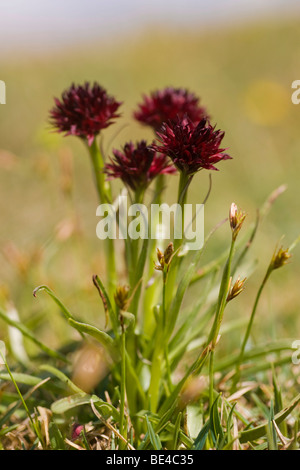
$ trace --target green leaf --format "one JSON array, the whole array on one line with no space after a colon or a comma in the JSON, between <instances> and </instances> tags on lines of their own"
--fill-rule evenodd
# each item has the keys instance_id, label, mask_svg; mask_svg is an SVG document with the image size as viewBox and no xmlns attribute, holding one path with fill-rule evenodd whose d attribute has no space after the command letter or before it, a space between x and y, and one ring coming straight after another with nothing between
<instances>
[{"instance_id":1,"label":"green leaf","mask_svg":"<svg viewBox=\"0 0 300 470\"><path fill-rule=\"evenodd\" d=\"M277 438L277 434L276 429L274 425L274 410L273 403L271 400L271 406L269 418L268 422L267 431L268 444L269 450L278 450Z\"/></svg>"},{"instance_id":2,"label":"green leaf","mask_svg":"<svg viewBox=\"0 0 300 470\"><path fill-rule=\"evenodd\" d=\"M282 409L283 409L283 405L282 394L278 384L275 369L273 365L272 366L272 377L274 396L274 412L277 413ZM287 436L288 435L287 426L285 422L284 422L279 425L279 428L283 435Z\"/></svg>"},{"instance_id":3,"label":"green leaf","mask_svg":"<svg viewBox=\"0 0 300 470\"><path fill-rule=\"evenodd\" d=\"M71 326L82 333L85 333L93 337L106 348L114 360L117 360L119 357L119 353L115 345L114 339L105 332L100 330L95 326L77 321L69 317L68 321Z\"/></svg>"},{"instance_id":4,"label":"green leaf","mask_svg":"<svg viewBox=\"0 0 300 470\"><path fill-rule=\"evenodd\" d=\"M22 373L18 373L14 372L12 375L14 379L17 383L26 384L24 385L34 386L41 382L42 378L29 375L29 374ZM0 372L0 379L3 380L10 381L12 380L9 374L4 372Z\"/></svg>"},{"instance_id":5,"label":"green leaf","mask_svg":"<svg viewBox=\"0 0 300 470\"><path fill-rule=\"evenodd\" d=\"M249 441L251 442L264 436L267 434L268 421L265 421L264 423L257 427L243 431L240 434L239 439L241 443L245 443ZM300 394L298 394L296 398L290 403L290 405L285 408L274 416L274 420L276 423L278 425L285 420L298 404L300 401Z\"/></svg>"},{"instance_id":6,"label":"green leaf","mask_svg":"<svg viewBox=\"0 0 300 470\"><path fill-rule=\"evenodd\" d=\"M170 434L174 435L175 427L170 421L174 413L176 407L176 403L172 402L174 403L170 406L165 414L160 417L157 415L149 412L145 410L140 411L136 416L146 419L145 417L148 416L151 418L151 422L155 424L155 433L159 433L165 429L170 432ZM192 447L193 441L185 433L180 430L179 433L179 439L188 449ZM149 442L149 433L147 432L144 439L138 448L138 450L145 450Z\"/></svg>"},{"instance_id":7,"label":"green leaf","mask_svg":"<svg viewBox=\"0 0 300 470\"><path fill-rule=\"evenodd\" d=\"M118 410L112 405L102 400L98 397L94 395L90 398L92 399L95 406L104 419L107 420L112 417L115 422L119 422L120 420L120 414Z\"/></svg>"},{"instance_id":8,"label":"green leaf","mask_svg":"<svg viewBox=\"0 0 300 470\"><path fill-rule=\"evenodd\" d=\"M83 392L84 393L78 393L58 400L52 403L51 408L52 412L57 414L61 414L66 412L75 407L85 405L90 403L91 396Z\"/></svg>"},{"instance_id":9,"label":"green leaf","mask_svg":"<svg viewBox=\"0 0 300 470\"><path fill-rule=\"evenodd\" d=\"M118 330L118 321L116 313L114 311L110 301L109 297L105 288L101 280L98 275L94 275L93 280L94 284L98 290L103 302L105 310L106 310L110 319L114 333L117 334Z\"/></svg>"},{"instance_id":10,"label":"green leaf","mask_svg":"<svg viewBox=\"0 0 300 470\"><path fill-rule=\"evenodd\" d=\"M159 411L161 417L169 409L173 406L174 402L176 402L181 391L185 383L190 376L194 373L199 374L208 356L210 350L208 345L201 353L187 371L185 375L178 383L172 392L162 405Z\"/></svg>"},{"instance_id":11,"label":"green leaf","mask_svg":"<svg viewBox=\"0 0 300 470\"><path fill-rule=\"evenodd\" d=\"M180 429L182 416L182 412L179 412L174 426L174 431L173 440L172 449L177 450L178 446L178 441Z\"/></svg>"},{"instance_id":12,"label":"green leaf","mask_svg":"<svg viewBox=\"0 0 300 470\"><path fill-rule=\"evenodd\" d=\"M73 392L78 393L85 393L78 387L62 372L56 368L50 365L45 364L40 366L40 369L49 372L58 378L72 390Z\"/></svg>"},{"instance_id":13,"label":"green leaf","mask_svg":"<svg viewBox=\"0 0 300 470\"><path fill-rule=\"evenodd\" d=\"M234 410L237 403L236 401L230 408L230 410L227 421L226 425L227 431L227 443L226 445L228 449L232 443L237 439L231 436L231 429L233 416Z\"/></svg>"},{"instance_id":14,"label":"green leaf","mask_svg":"<svg viewBox=\"0 0 300 470\"><path fill-rule=\"evenodd\" d=\"M208 419L199 433L197 437L194 442L193 448L196 450L203 450L210 428L210 420Z\"/></svg>"},{"instance_id":15,"label":"green leaf","mask_svg":"<svg viewBox=\"0 0 300 470\"><path fill-rule=\"evenodd\" d=\"M283 340L277 340L261 345L256 346L250 349L245 352L243 358L243 362L258 358L259 357L263 357L269 354L277 352L293 350L292 344L293 340L285 339ZM224 370L230 368L235 365L239 357L239 353L237 354L233 354L220 361L216 363L215 368L215 372Z\"/></svg>"},{"instance_id":16,"label":"green leaf","mask_svg":"<svg viewBox=\"0 0 300 470\"><path fill-rule=\"evenodd\" d=\"M5 436L7 433L11 432L19 427L19 423L12 425L4 428L0 430L0 437Z\"/></svg>"},{"instance_id":17,"label":"green leaf","mask_svg":"<svg viewBox=\"0 0 300 470\"><path fill-rule=\"evenodd\" d=\"M95 395L90 395L82 392L58 400L53 403L51 407L52 412L58 414L62 414L78 406L90 405L91 401L92 400L97 409L104 419L108 420L111 416L118 423L120 416L118 410L112 405L102 400Z\"/></svg>"},{"instance_id":18,"label":"green leaf","mask_svg":"<svg viewBox=\"0 0 300 470\"><path fill-rule=\"evenodd\" d=\"M156 434L150 421L149 420L148 416L146 414L146 419L149 436L150 441L155 451L156 450L161 450L162 446L158 435Z\"/></svg>"},{"instance_id":19,"label":"green leaf","mask_svg":"<svg viewBox=\"0 0 300 470\"><path fill-rule=\"evenodd\" d=\"M175 297L171 304L170 309L167 320L168 325L167 334L168 339L171 336L176 323L177 319L182 303L184 295L186 291L190 284L192 278L194 274L203 251L203 248L196 253L194 261L190 264L179 283L176 293Z\"/></svg>"},{"instance_id":20,"label":"green leaf","mask_svg":"<svg viewBox=\"0 0 300 470\"><path fill-rule=\"evenodd\" d=\"M220 414L218 409L218 405L220 397L220 394L215 400L211 408L210 415L210 427L213 437L214 442L217 442L222 440L224 436L224 435L221 423Z\"/></svg>"},{"instance_id":21,"label":"green leaf","mask_svg":"<svg viewBox=\"0 0 300 470\"><path fill-rule=\"evenodd\" d=\"M51 422L49 425L49 429L50 445L52 450L65 450L66 448L64 440L61 432L56 424L57 423Z\"/></svg>"},{"instance_id":22,"label":"green leaf","mask_svg":"<svg viewBox=\"0 0 300 470\"><path fill-rule=\"evenodd\" d=\"M35 298L40 291L45 291L54 301L59 307L61 310L64 316L67 320L70 318L74 318L73 316L65 306L58 298L54 293L49 287L45 285L41 285L34 289L33 294Z\"/></svg>"},{"instance_id":23,"label":"green leaf","mask_svg":"<svg viewBox=\"0 0 300 470\"><path fill-rule=\"evenodd\" d=\"M45 345L35 337L33 333L26 327L20 322L15 321L11 319L0 309L0 318L2 318L7 324L16 328L26 337L29 339L44 352L51 357L55 358L67 363L69 362L66 357L58 352L55 351Z\"/></svg>"}]
</instances>

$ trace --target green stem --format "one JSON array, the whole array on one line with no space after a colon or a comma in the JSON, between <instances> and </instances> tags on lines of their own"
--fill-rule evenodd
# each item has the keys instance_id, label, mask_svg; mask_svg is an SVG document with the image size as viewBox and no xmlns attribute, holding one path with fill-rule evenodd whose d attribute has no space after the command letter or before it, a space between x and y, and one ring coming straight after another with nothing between
<instances>
[{"instance_id":1,"label":"green stem","mask_svg":"<svg viewBox=\"0 0 300 470\"><path fill-rule=\"evenodd\" d=\"M165 358L166 374L168 387L171 392L173 388L173 386L171 376L171 370L169 361L168 344L166 332L166 283L168 275L168 274L165 270L163 273L163 282L162 303L162 319L164 335L164 354Z\"/></svg>"},{"instance_id":2,"label":"green stem","mask_svg":"<svg viewBox=\"0 0 300 470\"><path fill-rule=\"evenodd\" d=\"M0 355L2 360L13 383L22 403L27 415L30 422L35 432L35 433L39 440L42 446L42 448L44 448L44 444L43 439L37 425L32 418L32 417L25 401L17 384L13 376L4 356L1 350L0 351Z\"/></svg>"},{"instance_id":3,"label":"green stem","mask_svg":"<svg viewBox=\"0 0 300 470\"><path fill-rule=\"evenodd\" d=\"M218 300L216 312L214 322L208 338L207 346L211 345L211 349L209 355L209 406L210 410L214 400L214 350L222 322L227 299L228 289L230 279L231 265L234 250L235 240L232 238L231 246L226 264L224 268L223 274L220 287Z\"/></svg>"},{"instance_id":4,"label":"green stem","mask_svg":"<svg viewBox=\"0 0 300 470\"><path fill-rule=\"evenodd\" d=\"M173 390L173 386L171 376L171 371L168 353L168 338L166 332L167 325L166 304L166 286L168 274L166 266L163 273L162 304L156 331L156 340L152 358L151 377L149 392L151 403L151 408L152 412L156 412L159 396L159 392L162 379L162 363L164 358L165 362L166 378L169 393Z\"/></svg>"},{"instance_id":5,"label":"green stem","mask_svg":"<svg viewBox=\"0 0 300 470\"><path fill-rule=\"evenodd\" d=\"M187 198L188 187L193 177L181 172L180 177L178 189L178 195L177 202L181 208L181 230L182 238L174 238L174 248L175 252L179 249L183 241L184 237L184 206L186 202ZM178 270L180 261L178 257L179 256L175 256L172 262L172 268L169 273L166 294L166 304L168 309L174 296L174 292Z\"/></svg>"},{"instance_id":6,"label":"green stem","mask_svg":"<svg viewBox=\"0 0 300 470\"><path fill-rule=\"evenodd\" d=\"M165 331L166 325L166 284L167 278L168 276L166 271L164 269L163 274L163 281L162 300L162 318L163 328Z\"/></svg>"},{"instance_id":7,"label":"green stem","mask_svg":"<svg viewBox=\"0 0 300 470\"><path fill-rule=\"evenodd\" d=\"M129 282L132 289L135 288L140 279L136 278L139 276L141 277L143 273L143 269L140 270L138 266L140 242L140 239L133 239L127 238L127 261ZM137 361L137 339L135 333L135 321L127 330L127 350L132 363L135 368ZM137 318L138 311L139 301L141 290L141 285L136 291L133 299L130 306L131 312ZM134 204L142 204L145 190L141 189L135 191L134 196Z\"/></svg>"},{"instance_id":8,"label":"green stem","mask_svg":"<svg viewBox=\"0 0 300 470\"><path fill-rule=\"evenodd\" d=\"M126 379L126 341L124 325L122 318L121 325L122 329L121 340L121 384L120 391L121 395L120 404L120 433L127 441L127 435L125 422L125 401ZM120 450L124 449L124 442L120 440Z\"/></svg>"},{"instance_id":9,"label":"green stem","mask_svg":"<svg viewBox=\"0 0 300 470\"><path fill-rule=\"evenodd\" d=\"M185 173L181 172L180 175L180 179L178 189L178 194L177 203L180 205L181 209L181 213L182 217L181 222L181 232L182 236L181 239L174 239L174 247L175 251L179 248L183 241L184 237L184 206L186 202L187 198L187 193L188 187L192 179L192 177L185 174Z\"/></svg>"},{"instance_id":10,"label":"green stem","mask_svg":"<svg viewBox=\"0 0 300 470\"><path fill-rule=\"evenodd\" d=\"M164 345L163 315L162 308L159 314L159 319L155 333L155 345L152 357L150 386L149 386L150 408L153 413L157 412L157 408L159 400L159 394L161 382L161 374L162 364L165 352Z\"/></svg>"},{"instance_id":11,"label":"green stem","mask_svg":"<svg viewBox=\"0 0 300 470\"><path fill-rule=\"evenodd\" d=\"M210 351L209 362L209 410L210 410L213 404L214 400L214 351L212 350Z\"/></svg>"},{"instance_id":12,"label":"green stem","mask_svg":"<svg viewBox=\"0 0 300 470\"><path fill-rule=\"evenodd\" d=\"M106 181L104 171L104 159L96 140L95 138L93 142L88 148L91 158L93 169L96 186L99 195L100 203L111 203L112 201L111 193L110 184Z\"/></svg>"},{"instance_id":13,"label":"green stem","mask_svg":"<svg viewBox=\"0 0 300 470\"><path fill-rule=\"evenodd\" d=\"M235 383L237 383L239 379L240 373L240 367L244 356L245 350L251 331L258 304L260 298L263 290L272 271L272 270L268 269L266 274L261 284L257 294L248 325L247 324L247 329L243 340L239 357L236 366L236 378Z\"/></svg>"},{"instance_id":14,"label":"green stem","mask_svg":"<svg viewBox=\"0 0 300 470\"><path fill-rule=\"evenodd\" d=\"M157 279L153 281L152 285L147 287L145 290L143 302L143 316L142 320L143 324L142 327L144 332L146 336L152 336L155 328L155 321L153 313L153 307L157 302L158 297L160 293L160 284ZM149 235L149 262L147 267L146 278L147 282L153 275L153 262L156 258L157 239L151 239L150 234ZM153 199L152 203L160 205L162 204L162 195L165 185L165 175L161 174L157 176L155 183L155 195ZM155 227L155 233L157 227L159 223L159 217L155 220L150 220L149 228L150 227ZM151 228L149 229L151 232Z\"/></svg>"},{"instance_id":15,"label":"green stem","mask_svg":"<svg viewBox=\"0 0 300 470\"><path fill-rule=\"evenodd\" d=\"M138 238L136 239L132 239L128 240L129 247L130 253L129 276L129 280L132 288L134 288L134 284L138 281L136 278L136 274L137 262L139 257L140 239ZM144 193L144 189L142 190L136 190L134 196L134 204L143 204Z\"/></svg>"},{"instance_id":16,"label":"green stem","mask_svg":"<svg viewBox=\"0 0 300 470\"><path fill-rule=\"evenodd\" d=\"M214 348L216 344L219 332L223 318L224 311L225 309L229 283L230 279L231 268L231 264L234 251L235 241L232 237L232 240L228 257L226 264L224 268L222 279L219 292L217 307L214 322L209 335L208 340L208 344L212 342L212 348Z\"/></svg>"},{"instance_id":17,"label":"green stem","mask_svg":"<svg viewBox=\"0 0 300 470\"><path fill-rule=\"evenodd\" d=\"M102 154L95 138L92 145L88 147L91 159L93 170L96 187L98 194L100 203L112 203L112 198L110 184L105 180L104 167L104 160ZM106 240L105 254L106 256L106 267L109 296L112 298L115 288L117 279L115 254L114 243L112 239L108 238Z\"/></svg>"}]
</instances>

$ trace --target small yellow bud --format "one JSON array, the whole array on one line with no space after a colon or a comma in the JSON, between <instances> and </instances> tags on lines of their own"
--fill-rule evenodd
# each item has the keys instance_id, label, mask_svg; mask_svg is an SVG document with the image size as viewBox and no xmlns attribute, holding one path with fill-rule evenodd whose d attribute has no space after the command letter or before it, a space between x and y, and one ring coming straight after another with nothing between
<instances>
[{"instance_id":1,"label":"small yellow bud","mask_svg":"<svg viewBox=\"0 0 300 470\"><path fill-rule=\"evenodd\" d=\"M246 213L237 208L237 204L233 203L231 205L229 216L230 225L232 230L232 234L233 240L236 240L238 234L241 228L246 216Z\"/></svg>"},{"instance_id":2,"label":"small yellow bud","mask_svg":"<svg viewBox=\"0 0 300 470\"><path fill-rule=\"evenodd\" d=\"M129 297L130 288L126 285L127 286L118 286L114 295L114 297L116 304L120 309L121 310L127 310L128 304L130 300Z\"/></svg>"},{"instance_id":3,"label":"small yellow bud","mask_svg":"<svg viewBox=\"0 0 300 470\"><path fill-rule=\"evenodd\" d=\"M170 242L163 254L159 248L157 248L157 255L158 263L155 263L155 269L157 270L164 271L165 267L168 269L173 257L174 251L174 247L172 242Z\"/></svg>"},{"instance_id":4,"label":"small yellow bud","mask_svg":"<svg viewBox=\"0 0 300 470\"><path fill-rule=\"evenodd\" d=\"M269 270L274 270L279 268L286 264L287 264L288 260L291 256L291 254L289 254L288 249L284 250L281 246L279 249L274 252L269 268Z\"/></svg>"},{"instance_id":5,"label":"small yellow bud","mask_svg":"<svg viewBox=\"0 0 300 470\"><path fill-rule=\"evenodd\" d=\"M230 288L227 297L227 302L228 302L239 295L244 289L244 285L246 280L246 278L245 278L242 280L241 281L239 276L233 285L230 285Z\"/></svg>"}]
</instances>

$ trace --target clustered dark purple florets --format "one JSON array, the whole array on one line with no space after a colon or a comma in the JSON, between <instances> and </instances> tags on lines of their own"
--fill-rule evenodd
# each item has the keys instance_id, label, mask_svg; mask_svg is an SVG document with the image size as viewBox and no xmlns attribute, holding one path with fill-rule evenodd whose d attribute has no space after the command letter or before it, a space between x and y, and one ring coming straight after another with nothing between
<instances>
[{"instance_id":1,"label":"clustered dark purple florets","mask_svg":"<svg viewBox=\"0 0 300 470\"><path fill-rule=\"evenodd\" d=\"M75 86L74 84L62 94L61 100L55 98L55 106L50 112L50 118L52 125L56 128L58 132L65 133L65 135L74 135L86 139L90 146L101 130L111 125L113 119L119 117L117 111L121 103L115 100L115 98L107 94L106 90L96 83L92 86L87 82L82 86Z\"/></svg>"},{"instance_id":2,"label":"clustered dark purple florets","mask_svg":"<svg viewBox=\"0 0 300 470\"><path fill-rule=\"evenodd\" d=\"M178 119L177 122L171 121L163 124L161 130L158 134L159 144L154 144L153 149L165 155L170 157L173 163L179 171L183 172L188 175L192 175L202 169L217 170L215 164L223 160L232 158L225 152L226 149L220 147L225 133L214 128L207 119L202 119L196 126L187 116L184 120Z\"/></svg>"},{"instance_id":3,"label":"clustered dark purple florets","mask_svg":"<svg viewBox=\"0 0 300 470\"><path fill-rule=\"evenodd\" d=\"M169 160L165 156L154 151L153 148L147 145L146 141L142 140L135 145L131 142L125 144L122 151L117 150L113 150L114 158L105 167L105 171L109 179L119 178L129 187L134 191L141 189L146 188L155 177L160 174L171 174L177 171L176 170Z\"/></svg>"},{"instance_id":4,"label":"clustered dark purple florets","mask_svg":"<svg viewBox=\"0 0 300 470\"><path fill-rule=\"evenodd\" d=\"M191 176L202 169L217 170L215 165L221 161L231 158L220 145L225 134L211 125L205 109L199 105L199 99L192 93L185 89L168 87L154 92L149 96L145 96L134 116L138 121L153 128L157 134L158 141L150 146L143 140L135 145L131 142L127 143L121 151L113 150L113 159L105 165L104 171L109 179L119 178L130 188L135 191L140 188L146 188L157 175L166 173L171 174L177 170ZM87 141L90 146L98 134L113 123L113 119L119 117L118 109L121 104L113 97L108 95L105 89L96 83L92 86L87 82L81 86L73 85L62 94L61 100L55 98L55 106L50 112L50 120L56 130L65 134L78 136Z\"/></svg>"},{"instance_id":5,"label":"clustered dark purple florets","mask_svg":"<svg viewBox=\"0 0 300 470\"><path fill-rule=\"evenodd\" d=\"M142 123L151 127L156 131L160 129L161 125L165 122L182 119L187 115L194 124L198 124L200 120L207 116L205 108L199 105L199 98L187 90L182 88L167 87L165 89L152 92L149 96L144 96L144 101L139 105L139 109L134 112L135 119Z\"/></svg>"}]
</instances>

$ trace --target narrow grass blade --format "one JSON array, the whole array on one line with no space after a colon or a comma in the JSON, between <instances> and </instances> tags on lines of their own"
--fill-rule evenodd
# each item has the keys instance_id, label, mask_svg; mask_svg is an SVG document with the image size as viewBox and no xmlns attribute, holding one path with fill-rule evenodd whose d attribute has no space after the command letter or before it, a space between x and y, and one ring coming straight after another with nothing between
<instances>
[{"instance_id":1,"label":"narrow grass blade","mask_svg":"<svg viewBox=\"0 0 300 470\"><path fill-rule=\"evenodd\" d=\"M268 444L269 450L278 450L277 435L276 430L274 424L274 413L273 402L271 402L270 416L269 417L267 428L267 434Z\"/></svg>"},{"instance_id":2,"label":"narrow grass blade","mask_svg":"<svg viewBox=\"0 0 300 470\"><path fill-rule=\"evenodd\" d=\"M65 450L66 448L64 440L61 432L56 423L52 422L49 425L50 446L52 450Z\"/></svg>"},{"instance_id":3,"label":"narrow grass blade","mask_svg":"<svg viewBox=\"0 0 300 470\"><path fill-rule=\"evenodd\" d=\"M80 322L73 319L69 317L68 323L74 328L82 333L85 333L93 337L103 345L107 349L110 354L115 360L118 359L119 355L118 351L115 345L113 338L103 331L92 325L85 323Z\"/></svg>"},{"instance_id":4,"label":"narrow grass blade","mask_svg":"<svg viewBox=\"0 0 300 470\"><path fill-rule=\"evenodd\" d=\"M224 435L221 423L220 414L218 409L218 405L220 397L220 394L215 400L211 408L210 415L210 427L212 434L214 442L215 443L220 441L223 439Z\"/></svg>"},{"instance_id":5,"label":"narrow grass blade","mask_svg":"<svg viewBox=\"0 0 300 470\"><path fill-rule=\"evenodd\" d=\"M150 421L149 420L148 416L146 414L146 419L149 436L149 438L154 450L161 450L162 447L158 434L156 434Z\"/></svg>"},{"instance_id":6,"label":"narrow grass blade","mask_svg":"<svg viewBox=\"0 0 300 470\"><path fill-rule=\"evenodd\" d=\"M45 285L41 285L34 289L33 294L33 295L35 298L40 291L44 291L51 297L61 310L63 314L66 319L73 318L75 318L73 316L65 306L58 298L54 293L49 287Z\"/></svg>"},{"instance_id":7,"label":"narrow grass blade","mask_svg":"<svg viewBox=\"0 0 300 470\"><path fill-rule=\"evenodd\" d=\"M23 335L29 339L44 352L49 356L55 359L58 359L62 361L67 363L69 362L65 356L48 347L36 338L31 331L20 322L17 322L11 319L0 309L0 318L1 318L8 324L18 329Z\"/></svg>"},{"instance_id":8,"label":"narrow grass blade","mask_svg":"<svg viewBox=\"0 0 300 470\"><path fill-rule=\"evenodd\" d=\"M116 335L118 334L118 321L117 316L113 309L110 299L104 286L101 280L98 275L94 275L93 278L93 282L100 294L104 305L105 310L107 310L108 315L110 319L113 330Z\"/></svg>"},{"instance_id":9,"label":"narrow grass blade","mask_svg":"<svg viewBox=\"0 0 300 470\"><path fill-rule=\"evenodd\" d=\"M43 448L44 443L39 428L36 423L32 417L25 400L14 378L12 374L5 358L1 351L0 350L0 355L4 363L8 373L9 374L17 392L19 396L23 406L25 410L29 420L36 435L42 446Z\"/></svg>"},{"instance_id":10,"label":"narrow grass blade","mask_svg":"<svg viewBox=\"0 0 300 470\"><path fill-rule=\"evenodd\" d=\"M120 415L117 409L112 405L106 402L105 402L95 395L91 396L83 392L84 393L78 393L58 400L54 402L51 406L52 412L58 414L62 414L76 407L86 405L90 405L91 401L92 400L97 409L104 418L105 419L109 419L111 416L117 422L119 421Z\"/></svg>"},{"instance_id":11,"label":"narrow grass blade","mask_svg":"<svg viewBox=\"0 0 300 470\"><path fill-rule=\"evenodd\" d=\"M246 430L241 432L239 438L240 442L243 443L250 441L250 442L256 440L265 435L266 435L267 431L268 421L265 422L256 428ZM300 402L300 394L298 394L296 398L290 403L290 405L285 408L274 416L274 420L276 423L278 425L283 422Z\"/></svg>"},{"instance_id":12,"label":"narrow grass blade","mask_svg":"<svg viewBox=\"0 0 300 470\"><path fill-rule=\"evenodd\" d=\"M43 370L48 372L55 376L60 380L66 385L67 385L69 389L75 393L85 393L78 387L62 372L56 368L50 365L45 364L40 366L40 370Z\"/></svg>"},{"instance_id":13,"label":"narrow grass blade","mask_svg":"<svg viewBox=\"0 0 300 470\"><path fill-rule=\"evenodd\" d=\"M177 450L178 446L178 441L180 429L182 416L182 412L179 412L174 426L174 431L172 448L173 450Z\"/></svg>"},{"instance_id":14,"label":"narrow grass blade","mask_svg":"<svg viewBox=\"0 0 300 470\"><path fill-rule=\"evenodd\" d=\"M193 447L193 449L198 450L203 450L203 449L205 445L206 441L210 428L210 420L208 419L202 428L194 442Z\"/></svg>"}]
</instances>

